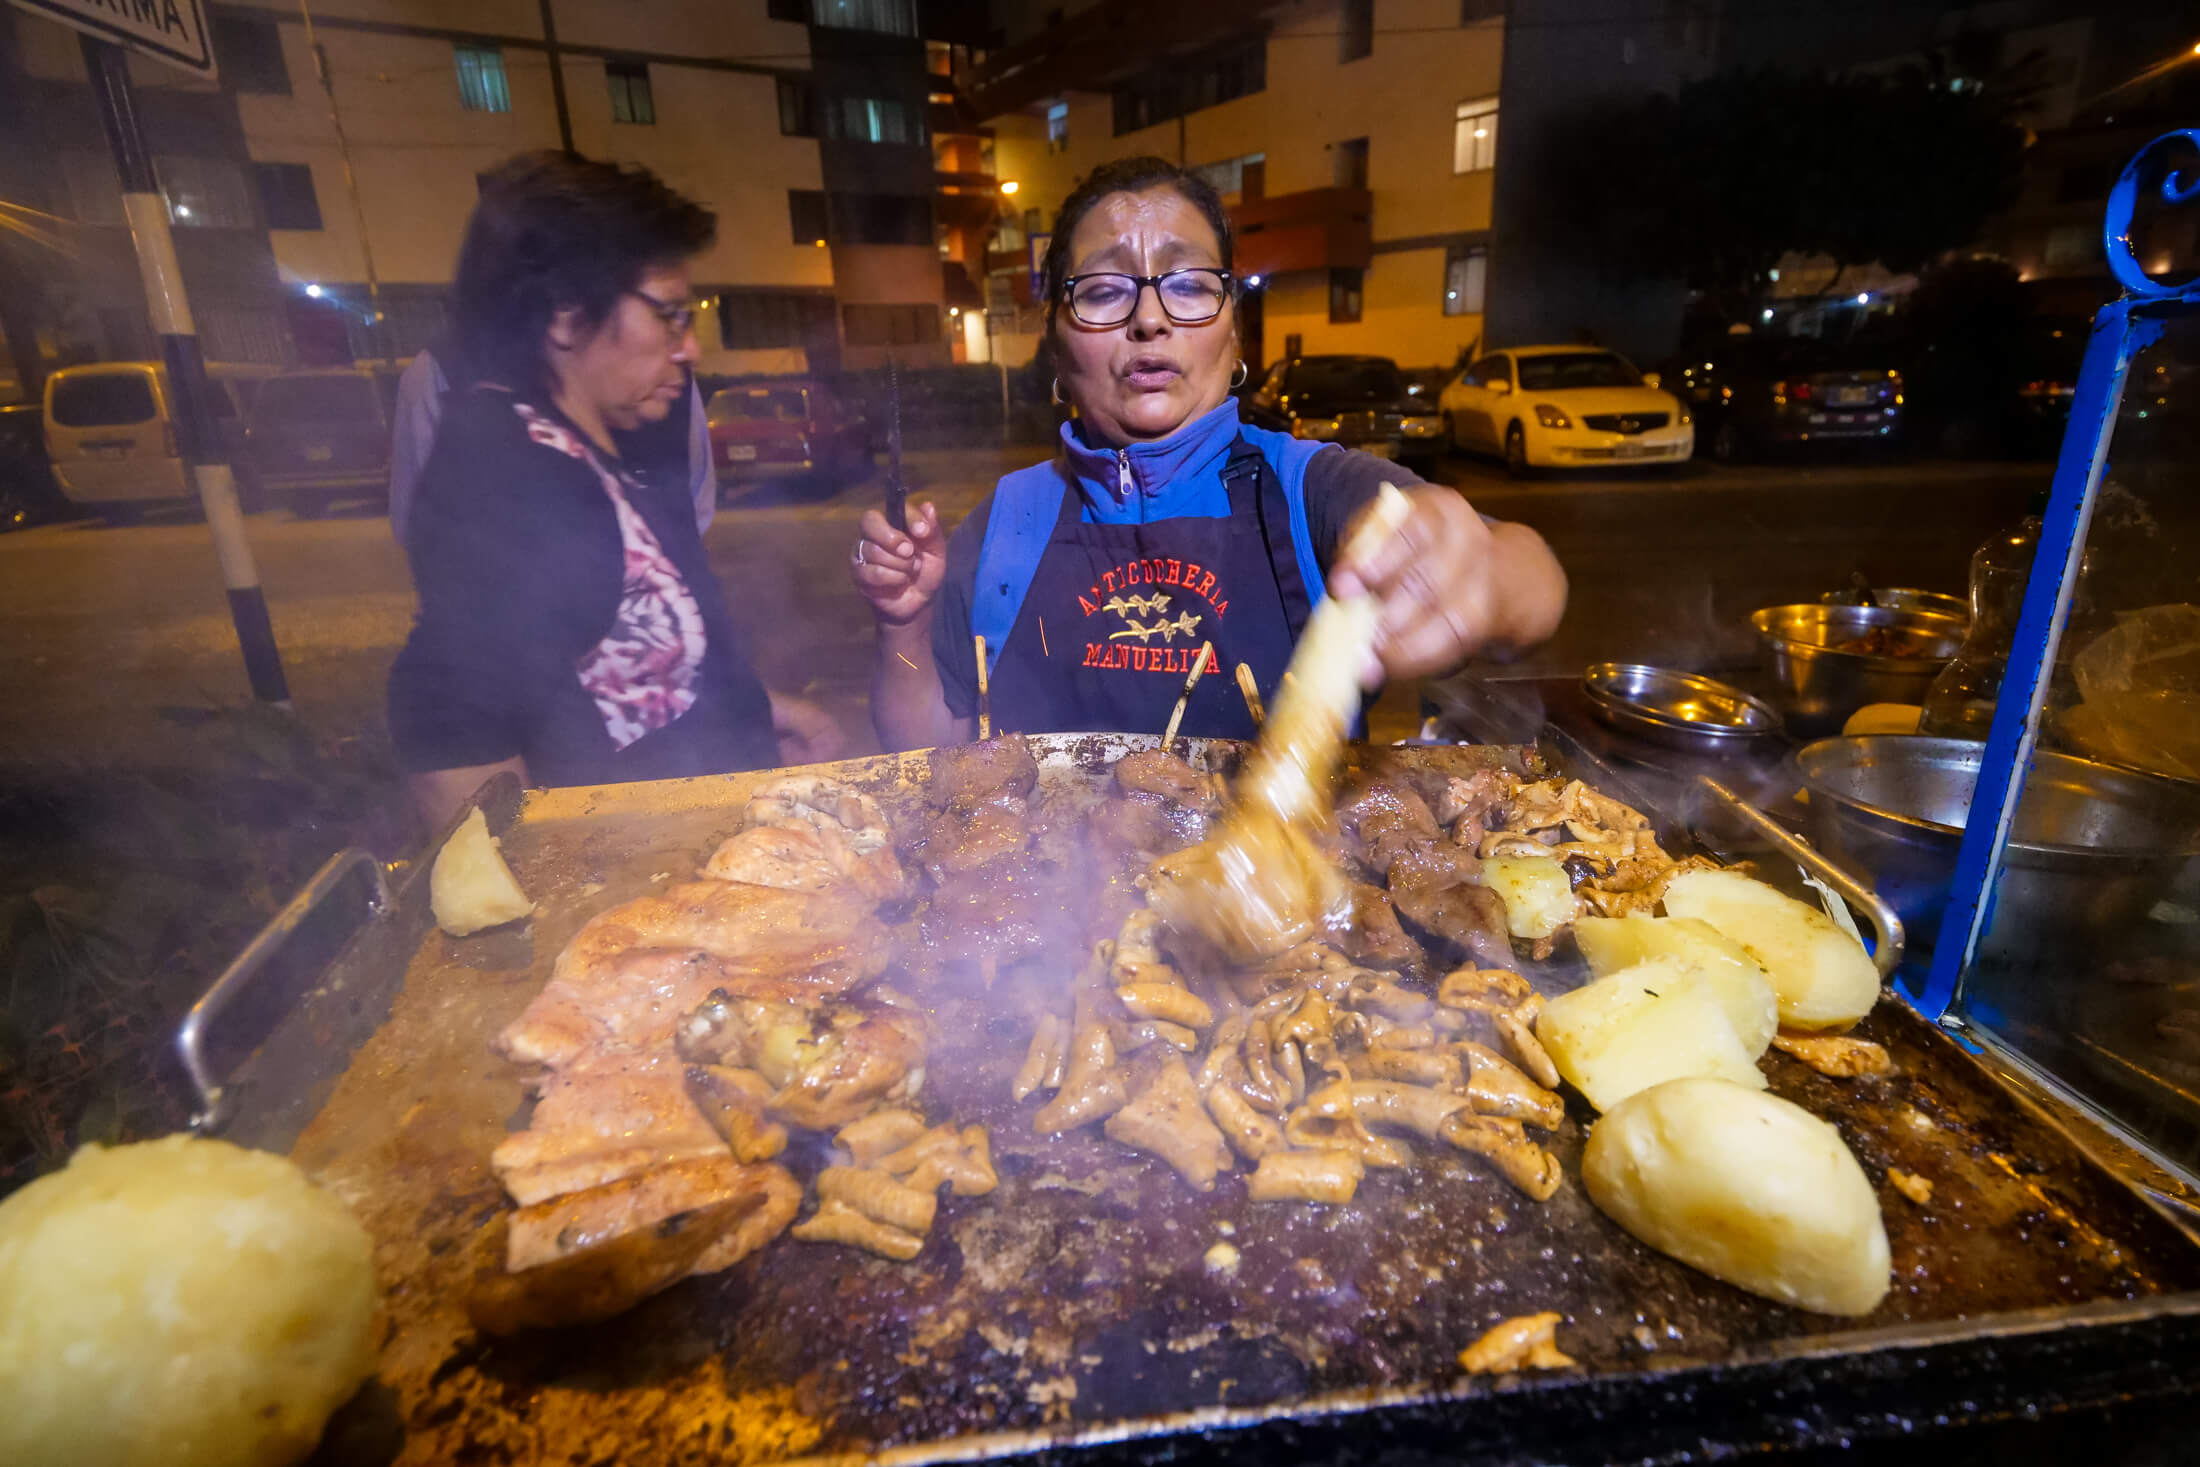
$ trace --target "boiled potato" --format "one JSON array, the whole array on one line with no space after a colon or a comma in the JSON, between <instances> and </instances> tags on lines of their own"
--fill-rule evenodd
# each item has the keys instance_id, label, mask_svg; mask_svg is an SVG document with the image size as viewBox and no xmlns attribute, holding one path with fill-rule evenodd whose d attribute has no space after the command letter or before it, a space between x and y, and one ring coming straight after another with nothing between
<instances>
[{"instance_id":1,"label":"boiled potato","mask_svg":"<svg viewBox=\"0 0 2200 1467\"><path fill-rule=\"evenodd\" d=\"M1537 1020L1534 1032L1560 1073L1600 1111L1607 1111L1638 1091L1681 1076L1717 1076L1739 1085L1762 1088L1766 1082L1734 1030L1717 983L1698 970L1670 957L1647 961L1547 1001Z\"/></svg>"},{"instance_id":2,"label":"boiled potato","mask_svg":"<svg viewBox=\"0 0 2200 1467\"><path fill-rule=\"evenodd\" d=\"M1568 874L1559 860L1538 856L1491 857L1482 864L1482 884L1498 893L1505 906L1510 935L1534 941L1552 936L1574 919L1579 906Z\"/></svg>"},{"instance_id":3,"label":"boiled potato","mask_svg":"<svg viewBox=\"0 0 2200 1467\"><path fill-rule=\"evenodd\" d=\"M530 915L533 908L501 855L498 841L489 833L483 812L476 806L450 836L437 855L430 876L431 907L438 924L449 935L464 936Z\"/></svg>"},{"instance_id":4,"label":"boiled potato","mask_svg":"<svg viewBox=\"0 0 2200 1467\"><path fill-rule=\"evenodd\" d=\"M1586 1146L1581 1177L1594 1204L1645 1244L1738 1287L1792 1305L1826 1314L1859 1315L1873 1311L1890 1288L1890 1249L1874 1190L1835 1128L1785 1100L1714 1078L1676 1079L1637 1093L1597 1122Z\"/></svg>"},{"instance_id":5,"label":"boiled potato","mask_svg":"<svg viewBox=\"0 0 2200 1467\"><path fill-rule=\"evenodd\" d=\"M1778 996L1779 1021L1786 1027L1811 1030L1845 1029L1868 1013L1879 997L1880 979L1873 962L1857 940L1834 923L1823 910L1790 897L1758 881L1731 871L1695 870L1675 878L1668 887L1663 902L1670 917L1700 919L1747 950L1765 972Z\"/></svg>"},{"instance_id":6,"label":"boiled potato","mask_svg":"<svg viewBox=\"0 0 2200 1467\"><path fill-rule=\"evenodd\" d=\"M1754 1059L1768 1049L1779 1023L1777 996L1763 970L1744 948L1702 921L1690 918L1659 918L1636 914L1620 918L1582 917L1574 925L1574 936L1593 974L1601 978L1654 958L1671 958L1698 970L1714 985L1743 1049Z\"/></svg>"},{"instance_id":7,"label":"boiled potato","mask_svg":"<svg viewBox=\"0 0 2200 1467\"><path fill-rule=\"evenodd\" d=\"M65 1169L33 1182L0 1203L0 1462L15 1464L174 1464L178 1467L267 1467L297 1461L312 1449L328 1416L373 1372L376 1294L369 1236L341 1201L316 1189L288 1159L211 1140L179 1136L135 1145L79 1150Z\"/></svg>"}]
</instances>

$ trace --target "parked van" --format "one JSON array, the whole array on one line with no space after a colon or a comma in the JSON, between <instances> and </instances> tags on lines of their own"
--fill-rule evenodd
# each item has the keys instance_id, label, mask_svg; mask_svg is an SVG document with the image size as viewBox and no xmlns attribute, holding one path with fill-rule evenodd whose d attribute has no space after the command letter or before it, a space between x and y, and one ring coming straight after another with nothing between
<instances>
[{"instance_id":1,"label":"parked van","mask_svg":"<svg viewBox=\"0 0 2200 1467\"><path fill-rule=\"evenodd\" d=\"M378 501L386 510L396 390L402 365L292 370L271 377L259 386L247 434L254 469L268 498L302 517L316 516L338 500L366 498Z\"/></svg>"},{"instance_id":2,"label":"parked van","mask_svg":"<svg viewBox=\"0 0 2200 1467\"><path fill-rule=\"evenodd\" d=\"M49 460L63 494L73 503L115 519L149 505L196 500L196 487L185 476L174 420L175 400L162 365L151 362L105 362L60 369L47 378L44 401L44 431ZM249 506L257 497L257 487L245 456L245 427L256 385L278 369L248 364L208 363L213 412L238 479L239 492Z\"/></svg>"}]
</instances>

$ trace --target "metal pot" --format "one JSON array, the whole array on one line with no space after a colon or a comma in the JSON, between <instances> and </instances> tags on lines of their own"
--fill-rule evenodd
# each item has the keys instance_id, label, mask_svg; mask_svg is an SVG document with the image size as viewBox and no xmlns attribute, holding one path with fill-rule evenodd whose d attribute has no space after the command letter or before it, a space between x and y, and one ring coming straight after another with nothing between
<instances>
[{"instance_id":1,"label":"metal pot","mask_svg":"<svg viewBox=\"0 0 2200 1467\"><path fill-rule=\"evenodd\" d=\"M1833 732L1857 709L1869 703L1921 704L1931 683L1960 645L1967 625L1957 618L1889 608L1818 604L1803 604L1759 609L1750 618L1759 635L1761 655L1791 728L1801 733ZM1842 650L1841 644L1859 641L1877 633L1898 635L1919 650L1913 656Z\"/></svg>"},{"instance_id":2,"label":"metal pot","mask_svg":"<svg viewBox=\"0 0 2200 1467\"><path fill-rule=\"evenodd\" d=\"M2025 786L1996 901L1996 946L2062 946L2123 931L2145 916L2200 847L2200 789L2058 753L2040 752ZM1930 951L1939 930L1984 747L1968 740L1892 735L1823 739L1798 751L1794 760L1808 793L1810 837L1826 855L1863 873L1902 917L1913 951Z\"/></svg>"},{"instance_id":3,"label":"metal pot","mask_svg":"<svg viewBox=\"0 0 2200 1467\"><path fill-rule=\"evenodd\" d=\"M1913 611L1948 616L1967 622L1972 614L1967 598L1948 593L1905 587L1876 587L1865 591L1850 590L1824 593L1820 598L1822 603L1837 605L1867 605L1902 611Z\"/></svg>"}]
</instances>

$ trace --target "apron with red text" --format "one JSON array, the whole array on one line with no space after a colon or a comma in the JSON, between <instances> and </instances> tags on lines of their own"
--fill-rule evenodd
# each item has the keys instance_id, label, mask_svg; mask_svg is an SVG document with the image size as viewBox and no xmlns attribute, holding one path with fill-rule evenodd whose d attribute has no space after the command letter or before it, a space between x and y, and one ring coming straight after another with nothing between
<instances>
[{"instance_id":1,"label":"apron with red text","mask_svg":"<svg viewBox=\"0 0 2200 1467\"><path fill-rule=\"evenodd\" d=\"M1213 650L1178 731L1185 736L1251 738L1256 729L1236 683L1235 666L1249 664L1265 699L1271 702L1308 611L1308 596L1291 547L1280 482L1261 454L1240 437L1223 472L1231 509L1227 517L1183 517L1123 525L1084 523L1076 489L1064 484L1059 517L989 680L994 727L1015 732L1100 731L1162 733L1203 643Z\"/></svg>"}]
</instances>

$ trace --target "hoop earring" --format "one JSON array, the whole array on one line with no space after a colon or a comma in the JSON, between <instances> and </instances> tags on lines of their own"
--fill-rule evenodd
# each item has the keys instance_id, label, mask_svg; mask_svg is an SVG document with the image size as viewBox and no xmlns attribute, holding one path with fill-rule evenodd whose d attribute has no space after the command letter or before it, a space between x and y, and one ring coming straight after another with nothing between
<instances>
[{"instance_id":1,"label":"hoop earring","mask_svg":"<svg viewBox=\"0 0 2200 1467\"><path fill-rule=\"evenodd\" d=\"M1243 386L1249 379L1249 368L1242 358L1236 362L1236 370L1230 385L1233 391Z\"/></svg>"},{"instance_id":2,"label":"hoop earring","mask_svg":"<svg viewBox=\"0 0 2200 1467\"><path fill-rule=\"evenodd\" d=\"M1061 394L1059 378L1052 378L1050 390L1050 398L1053 405L1058 406L1065 405L1065 401Z\"/></svg>"}]
</instances>

